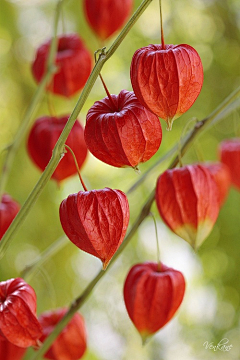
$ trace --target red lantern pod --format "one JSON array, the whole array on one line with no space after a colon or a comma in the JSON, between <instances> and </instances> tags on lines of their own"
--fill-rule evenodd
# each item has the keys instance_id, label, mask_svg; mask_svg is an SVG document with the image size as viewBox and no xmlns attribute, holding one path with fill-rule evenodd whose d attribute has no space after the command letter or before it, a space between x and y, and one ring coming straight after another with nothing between
<instances>
[{"instance_id":1,"label":"red lantern pod","mask_svg":"<svg viewBox=\"0 0 240 360\"><path fill-rule=\"evenodd\" d=\"M185 240L191 244L193 248L198 248L209 234L213 227L218 216L219 210L219 194L217 186L209 170L203 166L196 164L176 169L168 170L163 173L158 179L156 189L156 201L159 212L163 220L170 229Z\"/></svg>"},{"instance_id":2,"label":"red lantern pod","mask_svg":"<svg viewBox=\"0 0 240 360\"><path fill-rule=\"evenodd\" d=\"M161 125L157 116L153 114L140 104L133 92L122 90L119 95L111 95L111 100L107 97L100 101L95 102L88 112L86 119L86 124L84 134L86 143L89 150L92 154L100 160L110 165L117 167L122 167L129 166L136 167L140 163L145 162L151 158L157 151L161 143L162 137L162 132Z\"/></svg>"},{"instance_id":3,"label":"red lantern pod","mask_svg":"<svg viewBox=\"0 0 240 360\"><path fill-rule=\"evenodd\" d=\"M105 40L113 34L123 26L130 14L132 10L133 6L133 0L84 0L83 5L86 18L89 24L92 29L100 39Z\"/></svg>"},{"instance_id":4,"label":"red lantern pod","mask_svg":"<svg viewBox=\"0 0 240 360\"><path fill-rule=\"evenodd\" d=\"M0 282L0 332L3 337L14 345L25 348L31 346L36 346L38 342L36 341L42 336L42 330L36 316L36 294L32 287L26 283L22 278L16 278Z\"/></svg>"},{"instance_id":5,"label":"red lantern pod","mask_svg":"<svg viewBox=\"0 0 240 360\"><path fill-rule=\"evenodd\" d=\"M185 44L177 45L151 45L141 48L134 53L131 64L130 75L133 89L139 101L146 107L161 118L167 122L167 129L171 130L173 121L187 111L193 104L197 98L201 90L203 82L203 69L201 60L196 50L190 46Z\"/></svg>"},{"instance_id":6,"label":"red lantern pod","mask_svg":"<svg viewBox=\"0 0 240 360\"><path fill-rule=\"evenodd\" d=\"M181 272L168 267L163 264L159 264L150 262L134 265L130 270L125 281L124 288L124 299L127 311L130 318L142 337L143 342L170 321L176 312L182 302L185 290L185 281Z\"/></svg>"},{"instance_id":7,"label":"red lantern pod","mask_svg":"<svg viewBox=\"0 0 240 360\"><path fill-rule=\"evenodd\" d=\"M20 205L7 194L3 194L0 204L0 241L3 236L20 209Z\"/></svg>"},{"instance_id":8,"label":"red lantern pod","mask_svg":"<svg viewBox=\"0 0 240 360\"><path fill-rule=\"evenodd\" d=\"M226 199L231 183L231 177L229 169L226 165L220 162L216 162L212 163L205 163L204 166L209 170L213 177L217 185L219 192L219 198L220 206L222 206Z\"/></svg>"},{"instance_id":9,"label":"red lantern pod","mask_svg":"<svg viewBox=\"0 0 240 360\"><path fill-rule=\"evenodd\" d=\"M229 139L222 141L219 147L220 157L221 162L228 166L231 176L231 182L234 187L239 190L240 190L240 138L232 138L234 139Z\"/></svg>"},{"instance_id":10,"label":"red lantern pod","mask_svg":"<svg viewBox=\"0 0 240 360\"><path fill-rule=\"evenodd\" d=\"M83 317L79 313L75 313L75 314L67 325L58 336L44 356L44 358L54 360L78 360L83 357L86 350L87 345L85 325ZM42 313L39 318L39 321L43 329L43 335L40 340L44 342L47 337L51 334L57 324L63 317L68 310L64 308L60 308L55 310Z\"/></svg>"},{"instance_id":11,"label":"red lantern pod","mask_svg":"<svg viewBox=\"0 0 240 360\"><path fill-rule=\"evenodd\" d=\"M22 348L15 345L7 340L0 337L0 360L22 360L27 350L26 348Z\"/></svg>"},{"instance_id":12,"label":"red lantern pod","mask_svg":"<svg viewBox=\"0 0 240 360\"><path fill-rule=\"evenodd\" d=\"M85 191L81 191L76 194L69 195L67 199L63 200L60 206L60 220L64 231L70 240L79 248L84 251L97 257L102 261L104 270L106 268L112 257L122 242L126 233L129 220L129 207L127 197L122 191L106 188L99 190Z\"/></svg>"},{"instance_id":13,"label":"red lantern pod","mask_svg":"<svg viewBox=\"0 0 240 360\"><path fill-rule=\"evenodd\" d=\"M58 139L68 120L69 116L64 116L59 118L55 117L44 116L36 120L29 134L27 145L28 153L35 164L43 171L44 171L52 155L52 151ZM84 131L82 125L77 121L76 121L65 143L73 150L77 160L80 169L83 165L87 155L87 149L84 137ZM68 151L61 160L53 174L52 178L59 182L77 173L77 171L72 154Z\"/></svg>"},{"instance_id":14,"label":"red lantern pod","mask_svg":"<svg viewBox=\"0 0 240 360\"><path fill-rule=\"evenodd\" d=\"M72 96L83 88L91 72L92 66L92 58L90 53L84 44L82 39L76 34L66 34L58 37L58 45L55 59L55 63L58 69L49 85L47 89L53 93L67 97ZM37 51L35 59L32 65L32 72L35 79L39 84L47 70L47 60L49 53L51 43L51 39L40 46Z\"/></svg>"}]
</instances>

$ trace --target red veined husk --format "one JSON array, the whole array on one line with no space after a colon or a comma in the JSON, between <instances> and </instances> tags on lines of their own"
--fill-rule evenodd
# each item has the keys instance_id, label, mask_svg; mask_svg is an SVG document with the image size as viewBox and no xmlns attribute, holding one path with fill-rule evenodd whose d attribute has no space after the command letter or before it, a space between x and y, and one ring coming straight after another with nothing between
<instances>
[{"instance_id":1,"label":"red veined husk","mask_svg":"<svg viewBox=\"0 0 240 360\"><path fill-rule=\"evenodd\" d=\"M28 153L35 164L43 171L44 171L52 155L53 149L60 135L68 120L69 116L58 117L44 116L37 119L31 128L28 139L27 144ZM87 147L84 138L84 130L81 124L77 120L72 128L68 137L66 143L73 151L77 160L79 168L83 167L87 154ZM68 150L64 155L53 174L52 178L59 182L77 173L77 171L73 156Z\"/></svg>"},{"instance_id":2,"label":"red veined husk","mask_svg":"<svg viewBox=\"0 0 240 360\"><path fill-rule=\"evenodd\" d=\"M127 311L130 318L142 337L143 343L150 336L154 334L171 320L182 302L185 290L185 280L183 274L179 271L168 267L162 263L144 262L146 263L135 264L130 270L126 278L123 291L124 295L124 299Z\"/></svg>"},{"instance_id":3,"label":"red veined husk","mask_svg":"<svg viewBox=\"0 0 240 360\"><path fill-rule=\"evenodd\" d=\"M207 237L211 231L217 219L220 207L219 198L219 192L216 183L208 169L204 166L198 164L194 164L165 171L157 180L156 193L156 199L157 207L162 218L168 227L178 235L191 244L193 248L198 248Z\"/></svg>"},{"instance_id":4,"label":"red veined husk","mask_svg":"<svg viewBox=\"0 0 240 360\"><path fill-rule=\"evenodd\" d=\"M37 346L38 340L42 334L42 329L36 316L36 295L34 289L21 278L12 279L0 282L0 334L11 343L17 346L22 347Z\"/></svg>"},{"instance_id":5,"label":"red veined husk","mask_svg":"<svg viewBox=\"0 0 240 360\"><path fill-rule=\"evenodd\" d=\"M57 37L58 45L55 60L55 65L57 66L57 70L49 84L47 89L53 93L67 97L70 97L74 95L83 88L91 72L92 66L92 57L89 51L86 47L83 41L78 34L65 34ZM32 73L38 84L41 81L47 70L47 60L52 39L51 39L41 45L37 50L34 61L32 65Z\"/></svg>"},{"instance_id":6,"label":"red veined husk","mask_svg":"<svg viewBox=\"0 0 240 360\"><path fill-rule=\"evenodd\" d=\"M133 6L133 0L83 0L83 6L85 15L88 22L90 26L95 33L100 39L105 40L111 36L123 26L130 14L132 10Z\"/></svg>"},{"instance_id":7,"label":"red veined husk","mask_svg":"<svg viewBox=\"0 0 240 360\"><path fill-rule=\"evenodd\" d=\"M20 205L14 200L13 200L9 194L3 194L2 197L0 204L0 241L1 239L8 228L20 209Z\"/></svg>"},{"instance_id":8,"label":"red veined husk","mask_svg":"<svg viewBox=\"0 0 240 360\"><path fill-rule=\"evenodd\" d=\"M60 206L60 220L64 231L70 240L79 248L84 251L97 257L102 261L104 270L106 268L112 257L122 242L126 233L129 220L129 204L126 196L122 191L105 188L100 190L84 191L69 195L67 199L63 200Z\"/></svg>"},{"instance_id":9,"label":"red veined husk","mask_svg":"<svg viewBox=\"0 0 240 360\"><path fill-rule=\"evenodd\" d=\"M173 121L187 111L193 104L197 98L201 90L203 82L203 69L201 60L196 50L187 44L173 45L172 44L163 46L159 44L154 45L152 44L139 49L134 53L131 64L130 75L133 89L139 101L146 107L161 118L167 122L167 129L171 130Z\"/></svg>"},{"instance_id":10,"label":"red veined husk","mask_svg":"<svg viewBox=\"0 0 240 360\"><path fill-rule=\"evenodd\" d=\"M73 317L62 331L54 341L44 356L44 358L54 360L78 360L83 357L87 347L87 338L84 319L79 313L75 313ZM41 314L39 318L39 321L43 329L43 335L40 340L44 342L47 337L51 334L57 324L63 317L66 314L67 310L66 308L58 308L58 309L47 311Z\"/></svg>"},{"instance_id":11,"label":"red veined husk","mask_svg":"<svg viewBox=\"0 0 240 360\"><path fill-rule=\"evenodd\" d=\"M125 166L137 167L139 163L148 161L158 150L162 139L162 132L161 125L157 116L153 114L143 106L140 103L133 92L122 90L119 95L111 95L112 101L107 97L95 103L90 109L87 114L84 135L87 146L91 153L100 160L110 165L117 167L127 167Z\"/></svg>"}]
</instances>

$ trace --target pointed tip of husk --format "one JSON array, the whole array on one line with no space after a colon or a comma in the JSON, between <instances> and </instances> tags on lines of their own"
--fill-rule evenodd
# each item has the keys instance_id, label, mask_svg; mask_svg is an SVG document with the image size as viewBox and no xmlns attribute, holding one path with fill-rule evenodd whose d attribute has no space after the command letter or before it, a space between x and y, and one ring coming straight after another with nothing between
<instances>
[{"instance_id":1,"label":"pointed tip of husk","mask_svg":"<svg viewBox=\"0 0 240 360\"><path fill-rule=\"evenodd\" d=\"M174 120L173 118L169 118L165 121L167 122L167 126L166 130L169 131L173 130L172 129L172 125Z\"/></svg>"},{"instance_id":2,"label":"pointed tip of husk","mask_svg":"<svg viewBox=\"0 0 240 360\"><path fill-rule=\"evenodd\" d=\"M133 167L134 171L139 175L141 174L141 172L139 168L138 169L138 165L137 165Z\"/></svg>"},{"instance_id":3,"label":"pointed tip of husk","mask_svg":"<svg viewBox=\"0 0 240 360\"><path fill-rule=\"evenodd\" d=\"M151 337L151 334L145 334L147 333L143 334L139 334L141 335L142 345L143 346L145 346L149 341Z\"/></svg>"},{"instance_id":4,"label":"pointed tip of husk","mask_svg":"<svg viewBox=\"0 0 240 360\"><path fill-rule=\"evenodd\" d=\"M108 266L109 263L111 259L110 260L106 260L102 262L102 270L104 270L105 271Z\"/></svg>"}]
</instances>

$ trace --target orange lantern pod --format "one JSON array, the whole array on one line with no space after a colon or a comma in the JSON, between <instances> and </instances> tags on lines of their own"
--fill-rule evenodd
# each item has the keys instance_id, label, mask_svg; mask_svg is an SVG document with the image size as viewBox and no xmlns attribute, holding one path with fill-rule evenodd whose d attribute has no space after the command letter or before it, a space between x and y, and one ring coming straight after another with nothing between
<instances>
[{"instance_id":1,"label":"orange lantern pod","mask_svg":"<svg viewBox=\"0 0 240 360\"><path fill-rule=\"evenodd\" d=\"M34 163L43 171L44 171L51 158L53 149L58 139L68 120L69 115L61 117L56 117L44 116L37 119L33 125L29 134L27 145L27 149L30 156ZM73 126L67 139L66 143L73 151L76 157L80 169L83 165L87 155L87 147L84 138L84 130L80 122L76 121ZM66 152L57 167L52 176L52 178L59 182L73 175L77 174L76 166L73 158L71 152Z\"/></svg>"},{"instance_id":2,"label":"orange lantern pod","mask_svg":"<svg viewBox=\"0 0 240 360\"><path fill-rule=\"evenodd\" d=\"M218 216L220 204L219 203L219 192L216 184L209 170L204 166L197 164L193 165L189 165L179 168L165 171L157 180L156 193L156 201L159 212L163 220L170 229L189 243L194 248L198 248L208 236L214 225Z\"/></svg>"},{"instance_id":3,"label":"orange lantern pod","mask_svg":"<svg viewBox=\"0 0 240 360\"><path fill-rule=\"evenodd\" d=\"M80 249L99 258L103 264L103 269L105 269L116 251L122 242L127 230L129 219L129 204L126 196L122 191L105 188L104 189L88 191L81 191L75 194L68 195L67 199L63 200L60 206L60 220L64 231L70 240Z\"/></svg>"},{"instance_id":4,"label":"orange lantern pod","mask_svg":"<svg viewBox=\"0 0 240 360\"><path fill-rule=\"evenodd\" d=\"M179 117L191 107L197 98L201 90L203 82L203 69L201 60L196 50L187 44L173 45L158 44L154 45L152 44L139 49L134 53L131 64L130 75L133 89L139 101L147 108L167 122L167 129L171 130L173 121Z\"/></svg>"},{"instance_id":5,"label":"orange lantern pod","mask_svg":"<svg viewBox=\"0 0 240 360\"><path fill-rule=\"evenodd\" d=\"M209 170L213 177L217 185L219 192L219 198L220 206L222 206L226 199L231 183L231 175L228 166L221 162L212 162L214 163L210 163L202 164Z\"/></svg>"},{"instance_id":6,"label":"orange lantern pod","mask_svg":"<svg viewBox=\"0 0 240 360\"><path fill-rule=\"evenodd\" d=\"M83 357L86 350L87 345L85 324L83 317L79 313L75 313L71 320L58 336L44 356L44 358L54 360L78 360ZM63 317L66 314L67 310L66 308L60 308L54 310L45 312L40 315L39 321L43 329L43 335L40 340L44 342L47 337L51 334L57 324Z\"/></svg>"},{"instance_id":7,"label":"orange lantern pod","mask_svg":"<svg viewBox=\"0 0 240 360\"><path fill-rule=\"evenodd\" d=\"M130 270L125 281L123 293L124 293L124 299L127 311L130 318L142 337L143 342L169 322L176 312L182 302L185 291L185 282L184 277L181 272L168 267L163 264L149 262L134 265Z\"/></svg>"},{"instance_id":8,"label":"orange lantern pod","mask_svg":"<svg viewBox=\"0 0 240 360\"><path fill-rule=\"evenodd\" d=\"M240 138L232 138L234 139L229 139L222 141L219 147L220 157L221 162L228 166L231 176L231 182L234 187L239 190L240 190Z\"/></svg>"},{"instance_id":9,"label":"orange lantern pod","mask_svg":"<svg viewBox=\"0 0 240 360\"><path fill-rule=\"evenodd\" d=\"M42 334L42 329L36 316L36 295L34 289L21 278L16 278L0 282L0 335L16 346L24 348L31 346L38 346L38 340Z\"/></svg>"}]
</instances>

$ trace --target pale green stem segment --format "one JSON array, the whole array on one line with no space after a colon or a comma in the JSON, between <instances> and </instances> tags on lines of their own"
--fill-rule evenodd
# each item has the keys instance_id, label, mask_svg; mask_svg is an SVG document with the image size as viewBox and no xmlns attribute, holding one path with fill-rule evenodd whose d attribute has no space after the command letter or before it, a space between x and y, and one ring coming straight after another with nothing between
<instances>
[{"instance_id":1,"label":"pale green stem segment","mask_svg":"<svg viewBox=\"0 0 240 360\"><path fill-rule=\"evenodd\" d=\"M63 235L53 243L44 251L31 263L24 268L21 274L21 277L25 279L28 283L36 273L41 266L48 260L67 245L69 244L69 239L64 235Z\"/></svg>"},{"instance_id":2,"label":"pale green stem segment","mask_svg":"<svg viewBox=\"0 0 240 360\"><path fill-rule=\"evenodd\" d=\"M39 360L46 352L56 338L73 316L85 302L100 279L104 276L111 266L128 244L129 242L136 232L140 225L149 214L153 202L155 198L155 187L144 205L139 215L117 251L114 255L106 269L98 272L98 273L88 285L81 295L73 301L68 311L62 319L56 326L53 331L45 341L42 346L32 358L31 360ZM240 87L227 98L207 117L201 121L198 122L190 132L190 133L186 135L182 142L182 147L181 151L182 155L186 153L190 146L196 138L198 136L211 125L220 120L224 117L234 103L235 107L240 105L239 103L240 93ZM169 169L176 167L179 161L178 153L170 164ZM236 106L236 101L238 102Z\"/></svg>"},{"instance_id":3,"label":"pale green stem segment","mask_svg":"<svg viewBox=\"0 0 240 360\"><path fill-rule=\"evenodd\" d=\"M160 15L160 19L161 35L161 39L162 49L165 50L165 44L164 40L163 27L162 12L162 2L163 1L159 0Z\"/></svg>"},{"instance_id":4,"label":"pale green stem segment","mask_svg":"<svg viewBox=\"0 0 240 360\"><path fill-rule=\"evenodd\" d=\"M77 161L76 157L73 151L69 146L65 144L65 148L68 149L73 157L74 161L77 171L79 178L80 181L83 187L84 191L88 191L88 190L85 185L81 175L79 167Z\"/></svg>"},{"instance_id":5,"label":"pale green stem segment","mask_svg":"<svg viewBox=\"0 0 240 360\"><path fill-rule=\"evenodd\" d=\"M1 200L6 184L12 165L15 155L20 145L20 144L28 129L29 124L34 114L44 95L45 91L47 85L51 79L52 75L56 72L57 68L54 64L54 60L57 49L57 29L61 11L62 5L64 0L60 0L57 4L56 9L54 21L54 33L49 52L47 66L47 71L41 81L25 114L14 140L11 144L7 146L6 150L7 152L2 169L2 173L0 181L0 200Z\"/></svg>"},{"instance_id":6,"label":"pale green stem segment","mask_svg":"<svg viewBox=\"0 0 240 360\"><path fill-rule=\"evenodd\" d=\"M97 62L94 67L82 92L69 118L67 123L62 132L53 150L52 156L45 170L24 204L0 242L0 259L4 256L11 239L19 227L24 221L32 207L35 203L45 186L51 177L59 162L64 155L64 144L88 96L105 62L112 56L137 20L151 2L153 0L144 0L135 12L111 46L108 51L101 53Z\"/></svg>"},{"instance_id":7,"label":"pale green stem segment","mask_svg":"<svg viewBox=\"0 0 240 360\"><path fill-rule=\"evenodd\" d=\"M157 250L157 257L158 269L159 273L161 269L160 254L159 239L158 237L157 224L155 217L152 212L149 212L149 214L152 218L154 223L155 231L156 238Z\"/></svg>"}]
</instances>

